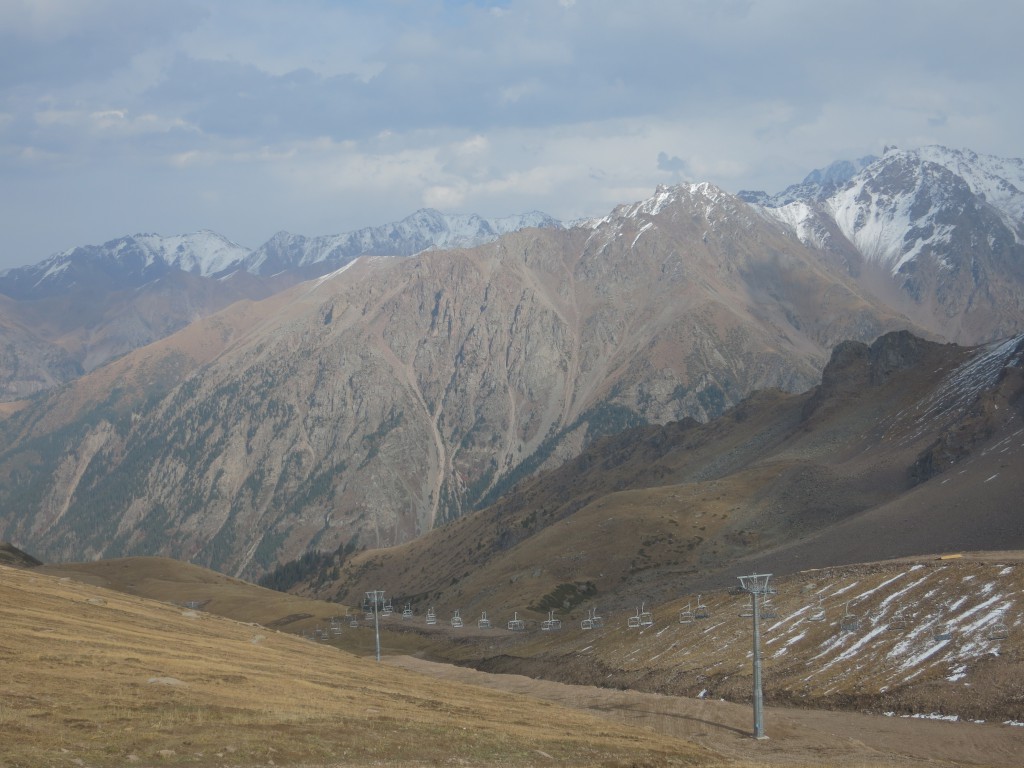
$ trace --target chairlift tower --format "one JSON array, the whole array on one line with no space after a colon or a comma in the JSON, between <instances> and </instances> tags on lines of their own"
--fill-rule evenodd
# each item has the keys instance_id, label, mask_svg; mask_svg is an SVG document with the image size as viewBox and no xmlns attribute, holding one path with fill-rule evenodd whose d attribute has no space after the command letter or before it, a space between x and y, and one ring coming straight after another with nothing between
<instances>
[{"instance_id":1,"label":"chairlift tower","mask_svg":"<svg viewBox=\"0 0 1024 768\"><path fill-rule=\"evenodd\" d=\"M376 661L379 663L381 659L379 625L379 612L378 610L382 603L385 594L383 590L366 591L366 596L367 602L372 603L375 630L376 648Z\"/></svg>"},{"instance_id":2,"label":"chairlift tower","mask_svg":"<svg viewBox=\"0 0 1024 768\"><path fill-rule=\"evenodd\" d=\"M761 601L776 591L768 585L772 574L754 574L738 577L742 589L750 594L752 607L753 633L753 735L755 739L766 739L763 724L763 700L761 670L760 635L760 613Z\"/></svg>"}]
</instances>

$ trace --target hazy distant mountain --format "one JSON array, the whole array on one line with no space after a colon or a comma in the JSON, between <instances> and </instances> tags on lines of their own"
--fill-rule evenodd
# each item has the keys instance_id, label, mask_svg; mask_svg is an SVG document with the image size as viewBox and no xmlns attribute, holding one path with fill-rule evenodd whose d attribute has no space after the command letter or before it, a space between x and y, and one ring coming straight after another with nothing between
<instances>
[{"instance_id":1,"label":"hazy distant mountain","mask_svg":"<svg viewBox=\"0 0 1024 768\"><path fill-rule=\"evenodd\" d=\"M19 312L33 311L48 335L92 362L123 355L8 416L0 425L0 534L51 559L135 553L170 554L239 573L256 574L312 548L330 549L353 539L375 546L404 542L501 496L518 480L576 456L597 439L637 424L712 419L758 388L802 392L816 383L833 347L844 340L868 342L888 330L914 328L922 336L975 342L1016 335L1024 326L1021 244L1021 162L929 147L813 174L803 188L808 197L781 205L752 205L707 183L658 188L654 195L579 226L524 228L466 217L460 224L422 212L398 225L333 239L276 238L248 264L204 276L215 260L189 259L196 274L163 263L168 273L100 308L78 293L75 318L62 320L57 297L9 303ZM405 244L416 257L351 259L352 243L370 250ZM137 273L147 268L144 253L126 246ZM440 248L479 236L488 241L472 248Z\"/></svg>"},{"instance_id":2,"label":"hazy distant mountain","mask_svg":"<svg viewBox=\"0 0 1024 768\"><path fill-rule=\"evenodd\" d=\"M474 214L466 215L443 214L433 209L423 209L398 222L375 227L369 227L345 234L312 238L281 232L231 267L243 269L253 274L267 276L293 270L306 278L317 277L346 265L359 256L408 256L435 248L467 248L493 241L502 235L530 227L562 228L561 223L546 214L538 212L496 219L486 219Z\"/></svg>"},{"instance_id":3,"label":"hazy distant mountain","mask_svg":"<svg viewBox=\"0 0 1024 768\"><path fill-rule=\"evenodd\" d=\"M39 264L6 270L0 274L0 293L18 300L38 299L82 291L98 291L100 295L128 288L137 288L176 271L203 276L218 273L239 262L250 251L210 231L202 231L188 235L167 237L151 234L140 234L119 238L100 245L81 246L53 255Z\"/></svg>"},{"instance_id":4,"label":"hazy distant mountain","mask_svg":"<svg viewBox=\"0 0 1024 768\"><path fill-rule=\"evenodd\" d=\"M475 215L445 215L427 208L395 223L335 236L311 238L280 233L253 252L209 231L169 237L145 233L119 238L98 246L77 247L54 255L40 263L0 272L0 296L12 299L0 306L0 317L21 327L21 334L0 330L0 401L18 399L70 379L127 352L160 339L241 299L262 299L295 283L332 272L362 255L405 256L434 248L466 247L489 242L506 233L533 226L560 228L560 223L541 212L488 220Z\"/></svg>"},{"instance_id":5,"label":"hazy distant mountain","mask_svg":"<svg viewBox=\"0 0 1024 768\"><path fill-rule=\"evenodd\" d=\"M339 272L291 288L258 303L241 302L164 340L108 364L1 423L0 474L13 480L0 488L0 509L32 510L2 519L5 536L51 559L134 553L172 554L240 573L259 573L310 548L332 548L353 538L373 546L403 542L498 496L518 478L576 455L594 440L632 425L684 418L710 419L757 388L806 389L815 383L833 345L846 338L869 339L908 322L860 293L853 281L773 222L711 184L662 188L649 200L623 206L585 227L524 229L474 249L439 250L404 259L361 258Z\"/></svg>"}]
</instances>

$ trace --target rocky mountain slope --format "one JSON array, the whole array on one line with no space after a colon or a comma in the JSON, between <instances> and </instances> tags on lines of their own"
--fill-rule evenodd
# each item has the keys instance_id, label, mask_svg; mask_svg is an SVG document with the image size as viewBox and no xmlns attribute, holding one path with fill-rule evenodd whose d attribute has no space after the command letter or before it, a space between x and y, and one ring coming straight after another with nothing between
<instances>
[{"instance_id":1,"label":"rocky mountain slope","mask_svg":"<svg viewBox=\"0 0 1024 768\"><path fill-rule=\"evenodd\" d=\"M484 610L539 620L551 609L578 614L590 604L621 613L642 601L657 605L684 593L728 589L742 573L793 574L803 570L941 552L1024 548L1018 510L1024 482L1015 470L1024 455L1024 336L974 349L931 343L901 332L884 336L870 346L850 342L837 346L819 386L803 394L759 393L706 425L690 421L633 430L595 444L572 461L521 486L494 505L392 550L367 552L330 559L304 583L308 593L352 603L367 589L385 589L399 604L408 601L420 611L431 604L444 615L459 607L467 617Z\"/></svg>"},{"instance_id":2,"label":"rocky mountain slope","mask_svg":"<svg viewBox=\"0 0 1024 768\"><path fill-rule=\"evenodd\" d=\"M472 215L447 215L424 209L399 222L334 236L311 238L281 232L253 252L211 231L168 237L147 233L118 238L103 244L77 247L54 255L37 264L0 272L0 402L17 400L58 385L130 351L163 338L193 322L243 299L261 299L306 279L328 274L362 255L406 256L435 247L471 247L524 227L561 227L557 221L539 212L491 220Z\"/></svg>"},{"instance_id":3,"label":"rocky mountain slope","mask_svg":"<svg viewBox=\"0 0 1024 768\"><path fill-rule=\"evenodd\" d=\"M934 148L897 152L821 172L782 199L752 205L707 183L661 188L653 196L571 229L550 225L496 235L519 225L468 219L457 228L422 214L400 226L317 242L282 239L248 266L278 275L265 278L240 269L216 279L201 273L227 261L227 248L209 246L210 259L180 258L195 274L178 269L123 294L124 301L94 317L66 296L3 303L36 319L2 326L41 333L88 367L173 330L186 314L199 320L56 391L5 411L0 469L1 532L52 557L81 557L145 552L182 556L237 573L258 574L310 549L394 545L500 498L516 481L582 453L595 439L627 427L690 418L706 422L759 388L802 391L815 384L833 346L844 339L870 341L887 330L910 327L932 337L983 339L1022 327L1019 163ZM443 246L484 235L490 242L472 249L435 250L404 258L351 258L350 248L395 249L413 233L429 232ZM33 376L37 390L63 380L49 357L25 366L22 342L7 357ZM140 266L180 251L151 243L126 250ZM337 270L281 291L302 269ZM56 302L78 307L87 323L51 311ZM261 302L238 301L214 317L207 313L237 297L266 295ZM9 376L7 390L23 395L27 389Z\"/></svg>"},{"instance_id":4,"label":"rocky mountain slope","mask_svg":"<svg viewBox=\"0 0 1024 768\"><path fill-rule=\"evenodd\" d=\"M256 304L243 303L96 371L1 422L5 448L0 456L4 535L55 559L136 553L169 554L239 573L257 574L311 548L332 549L357 537L360 545L385 546L408 540L501 494L517 478L576 455L596 438L638 423L713 417L757 388L806 389L814 383L832 345L845 338L869 339L907 322L859 293L853 283L750 207L708 184L665 189L649 200L622 208L585 228L523 230L476 249L439 251L405 259L362 259L339 272L295 287Z\"/></svg>"},{"instance_id":5,"label":"rocky mountain slope","mask_svg":"<svg viewBox=\"0 0 1024 768\"><path fill-rule=\"evenodd\" d=\"M1024 326L1024 162L933 146L915 150L888 149L882 157L830 169L831 173L813 174L803 183L773 197L746 192L743 197L758 204L763 213L785 223L803 242L812 243L846 269L862 288L943 338L962 343L976 343L1012 335ZM839 181L859 167L845 182Z\"/></svg>"}]
</instances>

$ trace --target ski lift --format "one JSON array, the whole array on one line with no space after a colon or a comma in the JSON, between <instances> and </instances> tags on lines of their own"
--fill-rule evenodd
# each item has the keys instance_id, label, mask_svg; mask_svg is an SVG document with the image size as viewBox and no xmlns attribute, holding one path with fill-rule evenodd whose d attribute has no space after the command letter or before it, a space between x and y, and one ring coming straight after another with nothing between
<instances>
[{"instance_id":1,"label":"ski lift","mask_svg":"<svg viewBox=\"0 0 1024 768\"><path fill-rule=\"evenodd\" d=\"M636 608L636 615L628 617L627 624L627 628L638 628L642 625L640 624L641 618L641 613L640 608Z\"/></svg>"},{"instance_id":2,"label":"ski lift","mask_svg":"<svg viewBox=\"0 0 1024 768\"><path fill-rule=\"evenodd\" d=\"M596 615L596 608L589 608L587 617L581 621L581 629L588 630L603 627L603 618Z\"/></svg>"},{"instance_id":3,"label":"ski lift","mask_svg":"<svg viewBox=\"0 0 1024 768\"><path fill-rule=\"evenodd\" d=\"M381 615L385 618L390 617L393 613L393 609L390 597L383 605L381 611Z\"/></svg>"},{"instance_id":4,"label":"ski lift","mask_svg":"<svg viewBox=\"0 0 1024 768\"><path fill-rule=\"evenodd\" d=\"M330 630L333 635L342 635L342 620L340 616L337 617L332 617L331 620Z\"/></svg>"},{"instance_id":5,"label":"ski lift","mask_svg":"<svg viewBox=\"0 0 1024 768\"><path fill-rule=\"evenodd\" d=\"M491 623L487 615L487 611L483 611L480 618L478 620L478 629L491 629Z\"/></svg>"},{"instance_id":6,"label":"ski lift","mask_svg":"<svg viewBox=\"0 0 1024 768\"><path fill-rule=\"evenodd\" d=\"M352 614L350 618L349 623L350 627L355 628L359 626L358 619L356 615Z\"/></svg>"},{"instance_id":7,"label":"ski lift","mask_svg":"<svg viewBox=\"0 0 1024 768\"><path fill-rule=\"evenodd\" d=\"M588 609L587 617L581 621L581 630L590 630L594 629L594 620L593 622L595 608Z\"/></svg>"},{"instance_id":8,"label":"ski lift","mask_svg":"<svg viewBox=\"0 0 1024 768\"><path fill-rule=\"evenodd\" d=\"M644 605L642 602L641 611L639 614L640 626L645 627L651 626L654 622L653 615L651 611L644 610Z\"/></svg>"},{"instance_id":9,"label":"ski lift","mask_svg":"<svg viewBox=\"0 0 1024 768\"><path fill-rule=\"evenodd\" d=\"M541 622L541 630L546 631L561 630L561 620L554 618L554 610L549 610L548 619Z\"/></svg>"},{"instance_id":10,"label":"ski lift","mask_svg":"<svg viewBox=\"0 0 1024 768\"><path fill-rule=\"evenodd\" d=\"M402 613L402 620L409 620L413 618L413 611L411 607L411 604L407 602L404 607Z\"/></svg>"},{"instance_id":11,"label":"ski lift","mask_svg":"<svg viewBox=\"0 0 1024 768\"><path fill-rule=\"evenodd\" d=\"M844 632L854 632L858 630L860 626L860 617L850 612L849 607L849 601L845 605L845 611L840 620L840 630Z\"/></svg>"},{"instance_id":12,"label":"ski lift","mask_svg":"<svg viewBox=\"0 0 1024 768\"><path fill-rule=\"evenodd\" d=\"M1001 640L1008 639L1009 635L1009 631L1007 626L1001 619L990 626L986 635L988 640Z\"/></svg>"},{"instance_id":13,"label":"ski lift","mask_svg":"<svg viewBox=\"0 0 1024 768\"><path fill-rule=\"evenodd\" d=\"M679 617L679 623L684 624L688 624L693 623L695 616L694 612L691 608L689 601L685 609L680 610Z\"/></svg>"},{"instance_id":14,"label":"ski lift","mask_svg":"<svg viewBox=\"0 0 1024 768\"><path fill-rule=\"evenodd\" d=\"M525 622L518 618L518 613L514 611L514 615L513 619L509 620L507 624L508 630L513 631L525 631Z\"/></svg>"},{"instance_id":15,"label":"ski lift","mask_svg":"<svg viewBox=\"0 0 1024 768\"><path fill-rule=\"evenodd\" d=\"M432 606L428 608L426 615L426 624L430 625L434 625L437 623L437 619L435 611Z\"/></svg>"},{"instance_id":16,"label":"ski lift","mask_svg":"<svg viewBox=\"0 0 1024 768\"><path fill-rule=\"evenodd\" d=\"M751 618L754 614L754 597L753 593L748 593L748 598L744 605L739 612L739 616L742 618Z\"/></svg>"},{"instance_id":17,"label":"ski lift","mask_svg":"<svg viewBox=\"0 0 1024 768\"><path fill-rule=\"evenodd\" d=\"M810 622L823 622L826 617L825 610L822 603L822 598L819 596L816 606L808 613L806 620Z\"/></svg>"},{"instance_id":18,"label":"ski lift","mask_svg":"<svg viewBox=\"0 0 1024 768\"><path fill-rule=\"evenodd\" d=\"M760 611L760 617L763 619L774 619L778 617L778 613L774 604L766 593L762 601Z\"/></svg>"},{"instance_id":19,"label":"ski lift","mask_svg":"<svg viewBox=\"0 0 1024 768\"><path fill-rule=\"evenodd\" d=\"M908 624L908 620L902 607L899 607L894 613L888 624L889 629L896 630L904 630Z\"/></svg>"},{"instance_id":20,"label":"ski lift","mask_svg":"<svg viewBox=\"0 0 1024 768\"><path fill-rule=\"evenodd\" d=\"M460 615L460 609L455 609L453 616L451 620L451 626L454 628L463 628L463 620Z\"/></svg>"},{"instance_id":21,"label":"ski lift","mask_svg":"<svg viewBox=\"0 0 1024 768\"><path fill-rule=\"evenodd\" d=\"M711 618L711 613L709 607L701 602L701 595L698 594L696 607L693 613L693 618L696 620L705 620Z\"/></svg>"}]
</instances>

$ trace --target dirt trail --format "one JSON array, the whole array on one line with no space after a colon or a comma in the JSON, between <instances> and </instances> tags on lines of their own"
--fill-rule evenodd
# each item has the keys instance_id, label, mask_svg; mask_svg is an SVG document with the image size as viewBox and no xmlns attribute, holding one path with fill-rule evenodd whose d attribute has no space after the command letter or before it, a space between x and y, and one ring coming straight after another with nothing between
<instances>
[{"instance_id":1,"label":"dirt trail","mask_svg":"<svg viewBox=\"0 0 1024 768\"><path fill-rule=\"evenodd\" d=\"M912 719L843 712L767 707L764 719L767 741L751 739L752 717L751 707L722 701L692 699L549 682L516 675L494 674L403 656L385 658L385 663L440 678L521 694L590 711L606 717L697 743L733 760L764 765L819 766L984 766L1016 768L1024 764L1024 727Z\"/></svg>"}]
</instances>

